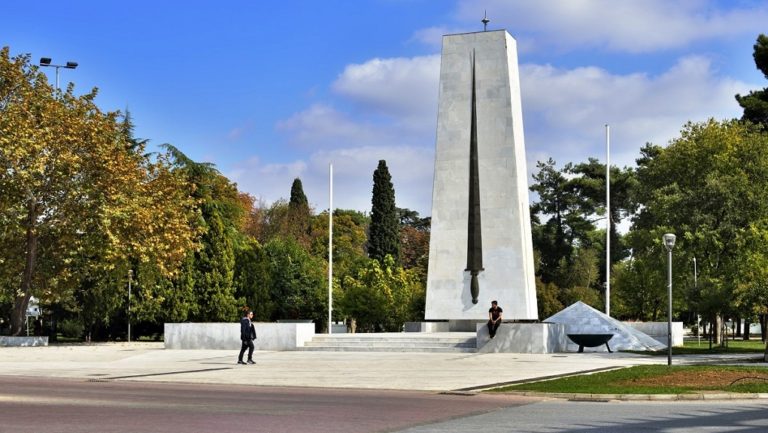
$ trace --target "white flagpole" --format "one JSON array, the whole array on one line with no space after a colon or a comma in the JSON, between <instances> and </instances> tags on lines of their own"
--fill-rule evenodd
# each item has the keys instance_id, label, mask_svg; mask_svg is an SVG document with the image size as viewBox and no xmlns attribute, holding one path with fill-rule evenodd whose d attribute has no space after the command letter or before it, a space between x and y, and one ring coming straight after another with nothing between
<instances>
[{"instance_id":1,"label":"white flagpole","mask_svg":"<svg viewBox=\"0 0 768 433\"><path fill-rule=\"evenodd\" d=\"M331 162L329 165L329 228L328 253L328 334L332 334L332 289L333 285L332 281L333 271L333 244L332 240L333 236L333 225L332 221L333 217L333 166Z\"/></svg>"},{"instance_id":2,"label":"white flagpole","mask_svg":"<svg viewBox=\"0 0 768 433\"><path fill-rule=\"evenodd\" d=\"M608 124L605 125L606 143L606 280L605 303L605 311L606 315L610 316L610 274L611 268L610 257L610 240L611 224L610 201L610 136L610 128Z\"/></svg>"}]
</instances>

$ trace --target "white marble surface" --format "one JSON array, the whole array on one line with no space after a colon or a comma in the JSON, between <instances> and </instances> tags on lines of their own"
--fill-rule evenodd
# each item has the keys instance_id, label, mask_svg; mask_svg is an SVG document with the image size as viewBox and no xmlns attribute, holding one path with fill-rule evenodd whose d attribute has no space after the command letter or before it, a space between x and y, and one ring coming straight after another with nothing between
<instances>
[{"instance_id":1,"label":"white marble surface","mask_svg":"<svg viewBox=\"0 0 768 433\"><path fill-rule=\"evenodd\" d=\"M608 343L612 350L660 350L666 348L666 344L662 344L646 334L593 308L585 303L579 301L543 321L549 323L560 323L566 326L566 334L606 334L610 333L615 334ZM605 345L592 348L585 348L585 351L607 351ZM578 345L568 340L568 351L578 351Z\"/></svg>"},{"instance_id":2,"label":"white marble surface","mask_svg":"<svg viewBox=\"0 0 768 433\"><path fill-rule=\"evenodd\" d=\"M239 323L164 323L164 340L166 349L228 349L235 350L241 348L240 333L240 327ZM257 338L254 342L255 350L295 350L315 335L313 323L272 323L254 322Z\"/></svg>"},{"instance_id":3,"label":"white marble surface","mask_svg":"<svg viewBox=\"0 0 768 433\"><path fill-rule=\"evenodd\" d=\"M626 321L625 324L634 328L650 336L666 346L667 344L668 322L632 322ZM684 331L683 322L672 322L672 346L683 346L684 342Z\"/></svg>"},{"instance_id":4,"label":"white marble surface","mask_svg":"<svg viewBox=\"0 0 768 433\"><path fill-rule=\"evenodd\" d=\"M430 249L425 320L486 319L491 300L498 300L504 311L504 319L537 319L526 163L516 42L505 30L443 36L441 65ZM471 54L475 55L478 131L478 148L483 261L484 271L479 274L479 304L471 303L469 272L465 271L467 259L471 93Z\"/></svg>"},{"instance_id":5,"label":"white marble surface","mask_svg":"<svg viewBox=\"0 0 768 433\"><path fill-rule=\"evenodd\" d=\"M490 338L487 324L477 324L477 353L535 353L542 354L564 352L567 347L567 338L564 325L552 323L501 323L494 338Z\"/></svg>"}]
</instances>

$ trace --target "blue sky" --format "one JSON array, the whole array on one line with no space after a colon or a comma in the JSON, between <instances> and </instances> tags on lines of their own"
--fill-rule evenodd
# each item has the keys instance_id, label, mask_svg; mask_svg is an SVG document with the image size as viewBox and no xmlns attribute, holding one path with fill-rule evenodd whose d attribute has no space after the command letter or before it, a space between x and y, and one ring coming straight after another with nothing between
<instances>
[{"instance_id":1,"label":"blue sky","mask_svg":"<svg viewBox=\"0 0 768 433\"><path fill-rule=\"evenodd\" d=\"M54 63L79 62L77 70L61 70L61 83L74 82L77 94L99 87L98 103L104 110L131 110L138 138L148 138L153 146L170 142L195 160L212 162L241 188L268 203L289 196L292 179L300 176L309 200L319 210L328 207L328 163L334 162L334 206L369 211L372 175L379 159L386 159L395 184L397 204L430 215L441 34L482 30L483 11L488 10L489 29L506 29L518 42L528 167L532 172L536 161L552 157L560 164L604 157L604 124L611 124L611 161L618 165L632 165L643 143L667 144L688 120L739 117L741 112L732 95L767 86L752 60L752 47L758 33L768 33L768 1L500 0L145 1L43 1L5 0L0 15L0 46L10 46L12 54L31 53L33 60L52 56ZM54 69L46 68L52 82Z\"/></svg>"}]
</instances>

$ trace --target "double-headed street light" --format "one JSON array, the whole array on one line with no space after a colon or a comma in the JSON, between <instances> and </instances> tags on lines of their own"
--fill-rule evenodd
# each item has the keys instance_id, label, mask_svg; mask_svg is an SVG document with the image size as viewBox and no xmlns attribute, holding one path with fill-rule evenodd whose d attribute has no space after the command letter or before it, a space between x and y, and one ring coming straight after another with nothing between
<instances>
[{"instance_id":1,"label":"double-headed street light","mask_svg":"<svg viewBox=\"0 0 768 433\"><path fill-rule=\"evenodd\" d=\"M62 65L56 65L51 63L51 58L45 57L41 57L39 65L45 67L54 67L56 70L56 90L60 89L59 88L59 68L75 69L79 63L70 61L66 62L66 64Z\"/></svg>"},{"instance_id":2,"label":"double-headed street light","mask_svg":"<svg viewBox=\"0 0 768 433\"><path fill-rule=\"evenodd\" d=\"M672 291L672 251L674 247L676 238L674 234L668 233L663 235L663 241L668 253L668 365L672 366Z\"/></svg>"}]
</instances>

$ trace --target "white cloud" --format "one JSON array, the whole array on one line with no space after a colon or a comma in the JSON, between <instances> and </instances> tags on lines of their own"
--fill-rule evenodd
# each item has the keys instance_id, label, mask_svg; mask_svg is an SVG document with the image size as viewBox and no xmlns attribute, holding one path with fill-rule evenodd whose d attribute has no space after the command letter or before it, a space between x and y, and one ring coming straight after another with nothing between
<instances>
[{"instance_id":1,"label":"white cloud","mask_svg":"<svg viewBox=\"0 0 768 433\"><path fill-rule=\"evenodd\" d=\"M720 119L740 116L740 110L733 95L754 86L717 75L707 58L695 56L681 58L669 71L657 76L642 74L617 75L595 67L565 70L546 65L522 65L521 72L527 148L545 152L559 162L582 161L591 156L603 158L604 123L612 124L612 162L621 165L632 165L640 147L647 141L662 145L673 139L686 121L701 121L711 117Z\"/></svg>"},{"instance_id":2,"label":"white cloud","mask_svg":"<svg viewBox=\"0 0 768 433\"><path fill-rule=\"evenodd\" d=\"M277 127L293 142L312 146L312 151L301 160L283 164L271 164L255 159L237 166L232 176L244 190L259 195L269 202L288 195L293 177L301 177L309 199L318 209L327 208L328 163L333 161L335 174L335 204L341 208L369 210L373 171L379 159L387 160L395 184L398 206L412 208L425 215L430 215L439 66L438 55L407 59L376 59L357 65L349 65L333 84L338 106L353 108L338 109L328 104L316 104L280 123ZM585 161L589 156L604 160L604 123L610 123L612 131L611 159L614 165L632 165L643 143L667 144L688 120L700 121L710 117L721 118L738 117L741 112L732 95L757 87L718 74L707 57L687 55L663 73L655 75L641 73L615 74L598 67L563 69L548 65L524 64L520 66L528 166L529 173L535 169L535 162L552 156L560 164Z\"/></svg>"},{"instance_id":3,"label":"white cloud","mask_svg":"<svg viewBox=\"0 0 768 433\"><path fill-rule=\"evenodd\" d=\"M330 162L334 164L334 207L369 211L371 206L372 177L380 159L386 160L395 188L397 206L417 210L423 215L430 215L433 157L433 149L400 146L386 147L363 146L359 147L317 151L306 160L282 164L265 164L258 158L252 158L237 165L226 175L238 184L239 189L248 192L269 204L279 199L289 197L291 184L294 178L300 177L309 202L318 210L328 208L328 175Z\"/></svg>"},{"instance_id":4,"label":"white cloud","mask_svg":"<svg viewBox=\"0 0 768 433\"><path fill-rule=\"evenodd\" d=\"M315 147L339 146L352 141L362 144L375 140L375 126L364 122L357 122L351 119L345 114L326 104L316 104L303 111L295 114L290 118L278 123L277 130L290 134L292 142Z\"/></svg>"},{"instance_id":5,"label":"white cloud","mask_svg":"<svg viewBox=\"0 0 768 433\"><path fill-rule=\"evenodd\" d=\"M331 87L336 93L365 110L394 118L401 126L420 129L426 123L434 123L436 114L440 60L440 55L431 55L408 58L373 59L361 64L348 65Z\"/></svg>"},{"instance_id":6,"label":"white cloud","mask_svg":"<svg viewBox=\"0 0 768 433\"><path fill-rule=\"evenodd\" d=\"M765 30L765 24L768 20L768 3L755 2L748 6L735 2L731 9L722 8L728 3L709 0L691 0L683 1L649 0L640 1L626 0L599 1L595 0L548 0L511 2L507 0L484 0L481 5L488 10L492 28L500 28L493 25L501 22L515 35L522 33L535 34L537 40L552 46L566 49L596 47L617 51L637 53L683 47L693 42L746 34L754 35ZM460 0L456 14L460 20L477 22L477 30L481 29L478 2L474 0Z\"/></svg>"}]
</instances>

